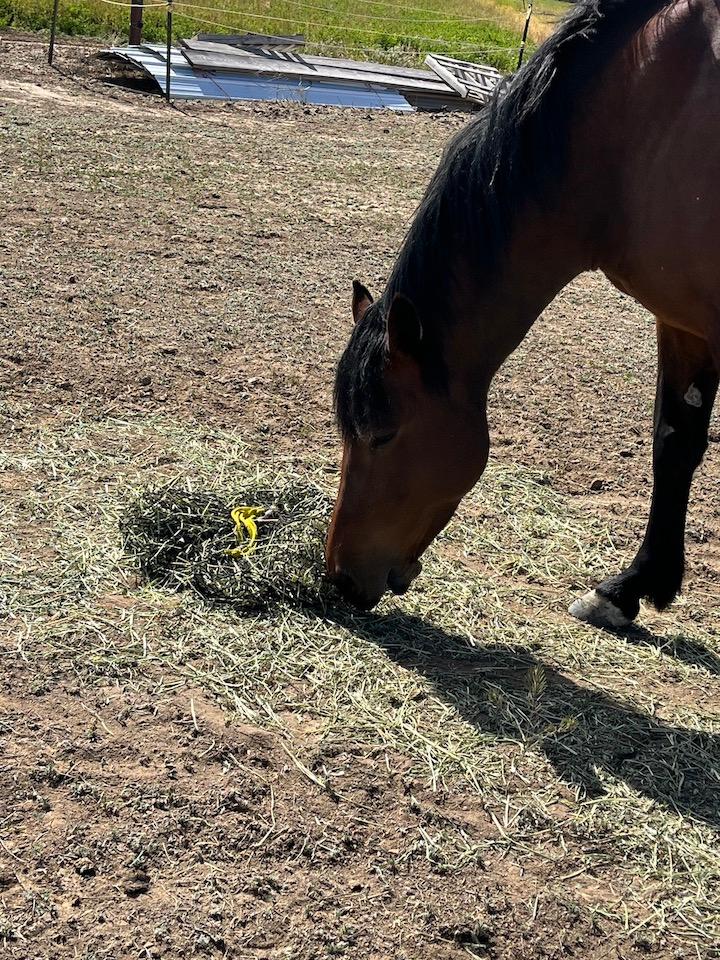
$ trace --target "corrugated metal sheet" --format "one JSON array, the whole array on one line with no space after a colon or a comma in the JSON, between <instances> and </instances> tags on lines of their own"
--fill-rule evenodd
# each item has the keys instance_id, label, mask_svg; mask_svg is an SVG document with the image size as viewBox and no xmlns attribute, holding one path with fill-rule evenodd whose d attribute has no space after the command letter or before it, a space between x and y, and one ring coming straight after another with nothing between
<instances>
[{"instance_id":1,"label":"corrugated metal sheet","mask_svg":"<svg viewBox=\"0 0 720 960\"><path fill-rule=\"evenodd\" d=\"M257 76L234 71L193 69L179 49L173 48L171 52L170 94L172 99L184 99L292 101L310 104L371 109L388 109L409 113L414 108L399 92L361 82L336 82L323 80ZM140 46L116 47L104 52L108 56L127 62L144 70L156 80L161 89L165 90L165 47L147 44Z\"/></svg>"}]
</instances>

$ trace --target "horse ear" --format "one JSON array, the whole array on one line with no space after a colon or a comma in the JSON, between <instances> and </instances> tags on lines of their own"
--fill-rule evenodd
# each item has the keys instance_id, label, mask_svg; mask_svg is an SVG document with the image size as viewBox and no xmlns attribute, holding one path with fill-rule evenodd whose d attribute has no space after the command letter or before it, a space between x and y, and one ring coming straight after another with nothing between
<instances>
[{"instance_id":1,"label":"horse ear","mask_svg":"<svg viewBox=\"0 0 720 960\"><path fill-rule=\"evenodd\" d=\"M353 280L353 289L352 310L355 323L360 321L369 307L373 303L373 299L367 288L359 280Z\"/></svg>"},{"instance_id":2,"label":"horse ear","mask_svg":"<svg viewBox=\"0 0 720 960\"><path fill-rule=\"evenodd\" d=\"M422 339L423 333L422 325L412 301L401 294L396 294L391 304L387 317L387 345L389 354L399 353L413 357L417 357Z\"/></svg>"}]
</instances>

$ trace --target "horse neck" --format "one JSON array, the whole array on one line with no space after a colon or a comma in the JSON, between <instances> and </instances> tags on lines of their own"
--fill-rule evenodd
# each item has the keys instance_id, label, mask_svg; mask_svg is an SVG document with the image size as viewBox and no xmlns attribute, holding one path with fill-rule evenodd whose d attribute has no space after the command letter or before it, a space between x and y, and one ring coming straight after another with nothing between
<instances>
[{"instance_id":1,"label":"horse neck","mask_svg":"<svg viewBox=\"0 0 720 960\"><path fill-rule=\"evenodd\" d=\"M526 211L517 218L506 249L500 256L490 277L475 268L463 250L438 252L452 265L452 280L448 287L447 309L443 316L441 341L447 368L469 383L472 392L484 396L495 373L524 338L541 313L567 283L592 265L593 257L577 225L582 222L582 214L565 212L559 205L554 211Z\"/></svg>"},{"instance_id":2,"label":"horse neck","mask_svg":"<svg viewBox=\"0 0 720 960\"><path fill-rule=\"evenodd\" d=\"M481 189L467 192L481 208L470 217L457 201L465 195L455 178L467 175L467 164L459 164L435 193L426 198L409 233L384 295L386 310L397 292L410 298L419 312L429 351L444 357L448 372L468 373L473 383L488 385L499 367L525 337L532 325L561 289L577 275L603 261L603 250L607 245L605 213L613 191L611 180L597 177L594 161L602 149L587 118L575 127L563 181L546 189L541 197L527 199L518 206L496 202L483 212L482 204L490 202ZM528 156L524 162L541 164L544 158Z\"/></svg>"}]
</instances>

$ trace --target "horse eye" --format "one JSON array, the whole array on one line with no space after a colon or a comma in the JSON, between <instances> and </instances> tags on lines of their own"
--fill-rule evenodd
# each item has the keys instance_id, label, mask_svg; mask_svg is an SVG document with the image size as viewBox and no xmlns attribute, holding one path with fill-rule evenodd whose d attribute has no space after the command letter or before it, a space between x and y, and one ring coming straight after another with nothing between
<instances>
[{"instance_id":1,"label":"horse eye","mask_svg":"<svg viewBox=\"0 0 720 960\"><path fill-rule=\"evenodd\" d=\"M390 433L373 437L370 441L370 448L374 450L386 445L392 441L396 435L396 432Z\"/></svg>"}]
</instances>

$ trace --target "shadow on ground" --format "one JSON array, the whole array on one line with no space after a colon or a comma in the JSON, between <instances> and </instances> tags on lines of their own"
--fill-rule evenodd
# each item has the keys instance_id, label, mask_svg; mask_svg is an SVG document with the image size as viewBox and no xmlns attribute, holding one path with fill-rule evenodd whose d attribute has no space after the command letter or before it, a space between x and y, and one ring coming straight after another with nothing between
<instances>
[{"instance_id":1,"label":"shadow on ground","mask_svg":"<svg viewBox=\"0 0 720 960\"><path fill-rule=\"evenodd\" d=\"M699 667L716 676L720 676L720 657L699 642L680 635L665 637L656 635L644 627L635 624L627 628L617 631L607 631L624 638L629 642L638 645L653 647L674 658L688 665Z\"/></svg>"},{"instance_id":2,"label":"shadow on ground","mask_svg":"<svg viewBox=\"0 0 720 960\"><path fill-rule=\"evenodd\" d=\"M498 645L481 648L470 646L467 641L417 617L400 613L360 615L336 611L332 619L362 638L376 643L395 661L428 677L441 697L469 723L496 736L525 741L536 750L543 751L563 779L583 786L589 796L600 796L604 791L598 772L604 771L669 809L697 818L720 828L720 736L666 724L597 689L581 685L539 661L525 649ZM686 662L701 662L706 668L709 652L689 643L674 652ZM632 642L661 643L651 632L637 629L628 637Z\"/></svg>"}]
</instances>

